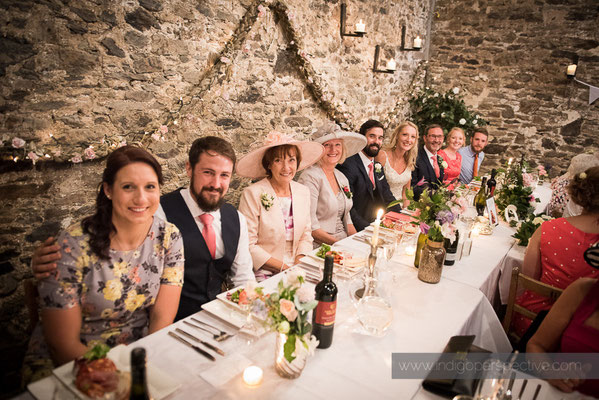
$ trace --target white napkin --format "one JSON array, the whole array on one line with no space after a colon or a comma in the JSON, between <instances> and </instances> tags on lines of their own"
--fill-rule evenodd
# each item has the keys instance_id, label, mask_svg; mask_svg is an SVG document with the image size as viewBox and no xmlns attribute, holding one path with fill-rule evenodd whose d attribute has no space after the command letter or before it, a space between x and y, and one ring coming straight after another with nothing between
<instances>
[{"instance_id":1,"label":"white napkin","mask_svg":"<svg viewBox=\"0 0 599 400\"><path fill-rule=\"evenodd\" d=\"M200 376L202 378L214 387L218 387L226 383L239 374L247 367L253 363L244 356L240 354L233 354L223 359L222 359L213 367L201 373Z\"/></svg>"}]
</instances>

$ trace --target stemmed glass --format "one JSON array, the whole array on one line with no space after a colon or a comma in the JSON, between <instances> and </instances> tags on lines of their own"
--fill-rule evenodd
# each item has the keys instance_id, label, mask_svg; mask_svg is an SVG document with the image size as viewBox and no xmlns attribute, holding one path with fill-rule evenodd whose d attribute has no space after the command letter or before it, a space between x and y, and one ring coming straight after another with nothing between
<instances>
[{"instance_id":1,"label":"stemmed glass","mask_svg":"<svg viewBox=\"0 0 599 400\"><path fill-rule=\"evenodd\" d=\"M390 261L396 253L400 243L401 243L403 237L403 233L399 231L394 231L385 241L382 246L382 252L384 257L386 261L386 268L391 272L394 283L397 279L396 275L394 272Z\"/></svg>"}]
</instances>

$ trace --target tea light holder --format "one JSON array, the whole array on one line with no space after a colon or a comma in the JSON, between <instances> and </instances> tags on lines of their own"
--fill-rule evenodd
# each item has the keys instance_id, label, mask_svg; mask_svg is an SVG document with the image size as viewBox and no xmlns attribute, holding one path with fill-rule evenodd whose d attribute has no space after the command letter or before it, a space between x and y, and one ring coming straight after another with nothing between
<instances>
[{"instance_id":1,"label":"tea light holder","mask_svg":"<svg viewBox=\"0 0 599 400\"><path fill-rule=\"evenodd\" d=\"M263 379L263 369L257 366L253 365L245 368L243 375L243 380L245 384L251 387L257 387L262 383Z\"/></svg>"}]
</instances>

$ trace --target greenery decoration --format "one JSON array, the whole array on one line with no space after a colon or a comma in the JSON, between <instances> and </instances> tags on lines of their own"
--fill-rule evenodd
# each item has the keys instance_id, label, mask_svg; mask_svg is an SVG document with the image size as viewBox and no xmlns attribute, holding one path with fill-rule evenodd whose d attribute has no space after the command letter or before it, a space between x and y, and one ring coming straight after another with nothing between
<instances>
[{"instance_id":1,"label":"greenery decoration","mask_svg":"<svg viewBox=\"0 0 599 400\"><path fill-rule=\"evenodd\" d=\"M534 215L535 207L535 203L541 201L533 196L534 177L525 171L529 164L522 158L519 164L512 165L508 165L507 170L499 169L499 182L501 182L501 186L497 191L495 198L496 205L503 215L505 208L511 204L515 206L517 210L517 215L520 220L527 220L529 216Z\"/></svg>"},{"instance_id":2,"label":"greenery decoration","mask_svg":"<svg viewBox=\"0 0 599 400\"><path fill-rule=\"evenodd\" d=\"M460 89L455 87L444 93L438 92L429 87L426 87L418 93L414 95L408 100L411 112L410 120L414 122L419 128L422 133L428 125L435 124L441 125L446 132L454 127L461 127L469 138L473 133L474 129L488 124L488 122L479 115L469 110L464 101Z\"/></svg>"},{"instance_id":3,"label":"greenery decoration","mask_svg":"<svg viewBox=\"0 0 599 400\"><path fill-rule=\"evenodd\" d=\"M542 214L535 215L529 215L527 219L523 222L517 223L517 232L511 236L518 240L518 244L522 246L527 246L530 239L536 230L540 227L543 222L553 219L552 217Z\"/></svg>"}]
</instances>

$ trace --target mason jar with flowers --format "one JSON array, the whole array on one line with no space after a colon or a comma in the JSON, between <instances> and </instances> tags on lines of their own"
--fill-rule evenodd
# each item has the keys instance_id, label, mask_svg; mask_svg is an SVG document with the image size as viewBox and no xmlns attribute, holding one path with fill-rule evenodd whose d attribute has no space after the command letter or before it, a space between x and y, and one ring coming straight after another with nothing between
<instances>
[{"instance_id":1,"label":"mason jar with flowers","mask_svg":"<svg viewBox=\"0 0 599 400\"><path fill-rule=\"evenodd\" d=\"M418 239L418 246L415 258L415 266L419 269L418 276L420 280L430 283L438 283L441 277L442 267L445 260L446 252L443 241L447 238L452 244L456 239L457 229L456 225L459 215L467 210L467 200L460 195L458 191L449 190L447 186L440 186L436 188L425 188L418 200L414 200L413 190L409 189L406 196L410 201L410 207L415 210L414 216L420 228L420 235Z\"/></svg>"},{"instance_id":2,"label":"mason jar with flowers","mask_svg":"<svg viewBox=\"0 0 599 400\"><path fill-rule=\"evenodd\" d=\"M308 356L312 355L319 342L311 333L312 327L308 319L309 312L315 308L318 302L314 298L314 291L304 285L305 275L298 267L289 270L278 284L277 291L267 296L254 296L249 293L248 297L255 299L251 310L263 310L266 315L266 324L277 333L275 352L275 369L280 376L293 379L300 376L306 363Z\"/></svg>"}]
</instances>

